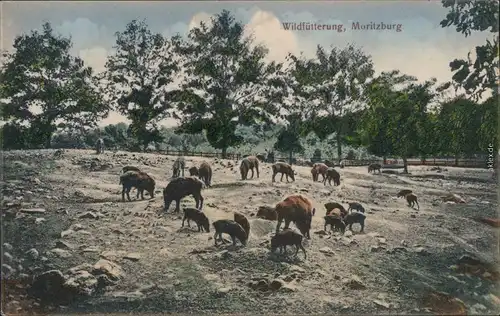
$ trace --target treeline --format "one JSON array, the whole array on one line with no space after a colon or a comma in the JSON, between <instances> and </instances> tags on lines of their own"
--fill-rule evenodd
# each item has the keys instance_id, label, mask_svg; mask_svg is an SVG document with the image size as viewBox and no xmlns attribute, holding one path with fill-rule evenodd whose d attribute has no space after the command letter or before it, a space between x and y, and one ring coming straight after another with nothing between
<instances>
[{"instance_id":1,"label":"treeline","mask_svg":"<svg viewBox=\"0 0 500 316\"><path fill-rule=\"evenodd\" d=\"M371 56L356 46L325 48L318 45L316 56L312 59L290 54L284 63L266 61L267 48L244 36L245 27L226 10L213 16L210 23L203 23L191 30L186 38L178 36L167 38L151 31L145 21L131 21L123 31L117 32L114 50L108 58L104 72L96 73L79 58L71 55L71 39L56 34L47 22L41 30L16 37L12 52L5 54L0 74L0 96L4 123L2 130L4 148L31 148L50 147L53 143L91 146L96 137L104 137L107 145L138 151L165 145L195 147L205 143L225 154L228 150L248 144L255 145L272 138L268 132L278 129L271 147L291 155L306 151L304 143L312 133L325 146L335 148L336 152L327 154L337 158L345 156L345 146L366 148L369 153L382 157L395 156L406 158L444 155L467 156L486 151L489 145L498 143L497 126L498 109L495 71L499 65L493 62L498 56L498 1L483 2L465 1L458 4L443 0L443 5L451 11L441 23L443 27L453 26L467 36L473 31L492 32L494 40L476 48L476 60L455 60L450 63L454 81L438 86L434 78L421 82L396 70L376 76ZM96 130L96 122L106 117L112 109L126 116L131 123L106 126L103 130ZM176 119L179 124L172 135L158 123L168 117ZM453 87L466 92L445 99L445 93ZM484 102L477 101L486 90L494 95Z\"/></svg>"}]
</instances>

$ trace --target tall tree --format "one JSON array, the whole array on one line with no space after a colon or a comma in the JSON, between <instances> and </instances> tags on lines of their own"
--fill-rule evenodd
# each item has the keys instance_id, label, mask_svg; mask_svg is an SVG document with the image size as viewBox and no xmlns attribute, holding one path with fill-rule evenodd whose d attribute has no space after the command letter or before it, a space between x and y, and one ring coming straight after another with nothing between
<instances>
[{"instance_id":1,"label":"tall tree","mask_svg":"<svg viewBox=\"0 0 500 316\"><path fill-rule=\"evenodd\" d=\"M128 24L123 32L116 32L115 54L108 57L104 79L111 104L131 121L129 128L130 133L137 141L137 145L144 149L152 142L161 142L162 138L157 125L160 120L168 116L172 105L171 100L177 92L174 81L179 70L177 56L174 51L173 42L178 41L177 37L167 40L160 34L153 34L144 21L133 20Z\"/></svg>"},{"instance_id":2,"label":"tall tree","mask_svg":"<svg viewBox=\"0 0 500 316\"><path fill-rule=\"evenodd\" d=\"M286 92L282 78L282 65L274 62L266 63L267 49L260 45L256 45L251 37L244 37L244 26L241 22L237 22L230 12L225 10L211 18L211 24L202 23L197 27L190 30L187 41L180 46L180 50L185 57L186 78L183 84L183 93L179 99L176 116L181 122L178 133L198 133L205 129L209 143L215 148L222 150L222 156L226 156L228 147L239 145L244 139L235 133L238 124L247 126L255 124L272 122L278 113L281 99Z\"/></svg>"},{"instance_id":3,"label":"tall tree","mask_svg":"<svg viewBox=\"0 0 500 316\"><path fill-rule=\"evenodd\" d=\"M2 102L2 119L11 121L15 125L28 125L28 140L29 146L42 147L50 147L51 135L60 127L72 127L93 126L101 118L106 116L109 110L103 101L98 89L98 85L90 67L86 67L81 59L70 55L72 44L71 39L55 34L50 24L45 22L41 31L34 30L29 34L20 35L15 38L12 52L4 54L4 61L0 77L0 98Z\"/></svg>"},{"instance_id":4,"label":"tall tree","mask_svg":"<svg viewBox=\"0 0 500 316\"><path fill-rule=\"evenodd\" d=\"M362 50L352 45L349 45L342 49L332 48L330 52L326 51L323 47L317 46L316 59L308 60L301 58L294 58L295 63L310 70L309 78L303 81L306 86L302 89L309 100L311 106L315 105L315 112L311 120L311 127L321 140L336 132L338 159L341 159L343 138L346 128L344 117L348 114L359 110L363 94L363 88L374 73L373 64L370 56L366 55Z\"/></svg>"},{"instance_id":5,"label":"tall tree","mask_svg":"<svg viewBox=\"0 0 500 316\"><path fill-rule=\"evenodd\" d=\"M492 34L492 40L488 39L485 45L475 47L476 59L472 60L469 53L466 59L456 59L450 62L451 70L455 72L452 80L459 86L465 89L465 91L477 100L481 97L482 93L486 90L491 90L496 88L498 83L499 65L499 39L498 35L499 27L499 0L443 0L442 3L445 8L450 8L446 18L441 21L440 25L443 27L455 26L457 32L463 33L466 37L471 35L472 31L489 32Z\"/></svg>"},{"instance_id":6,"label":"tall tree","mask_svg":"<svg viewBox=\"0 0 500 316\"><path fill-rule=\"evenodd\" d=\"M274 145L274 149L281 152L285 152L289 154L289 163L292 164L293 158L294 153L304 153L304 147L302 146L300 137L304 134L304 125L302 124L303 120L300 114L294 113L287 117L288 125L281 130L278 135L276 143Z\"/></svg>"}]
</instances>

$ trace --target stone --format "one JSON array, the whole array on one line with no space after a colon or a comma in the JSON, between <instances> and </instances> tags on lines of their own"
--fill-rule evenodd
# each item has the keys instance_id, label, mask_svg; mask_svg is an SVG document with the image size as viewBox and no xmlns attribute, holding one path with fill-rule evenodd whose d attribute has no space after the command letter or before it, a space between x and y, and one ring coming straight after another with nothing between
<instances>
[{"instance_id":1,"label":"stone","mask_svg":"<svg viewBox=\"0 0 500 316\"><path fill-rule=\"evenodd\" d=\"M18 210L23 213L35 214L44 213L46 212L46 210L42 208L34 208L28 209L25 208Z\"/></svg>"},{"instance_id":2,"label":"stone","mask_svg":"<svg viewBox=\"0 0 500 316\"><path fill-rule=\"evenodd\" d=\"M81 295L90 296L94 294L97 288L98 282L97 278L95 276L84 270L78 271L72 276L64 282L64 287L75 292L77 294Z\"/></svg>"},{"instance_id":3,"label":"stone","mask_svg":"<svg viewBox=\"0 0 500 316\"><path fill-rule=\"evenodd\" d=\"M217 289L218 294L224 295L230 292L232 288L230 287L225 287Z\"/></svg>"},{"instance_id":4,"label":"stone","mask_svg":"<svg viewBox=\"0 0 500 316\"><path fill-rule=\"evenodd\" d=\"M289 271L294 272L305 273L306 271L306 270L299 266L295 265L292 265L289 267Z\"/></svg>"},{"instance_id":5,"label":"stone","mask_svg":"<svg viewBox=\"0 0 500 316\"><path fill-rule=\"evenodd\" d=\"M95 213L90 211L88 212L87 212L79 216L80 219L97 219L100 217Z\"/></svg>"},{"instance_id":6,"label":"stone","mask_svg":"<svg viewBox=\"0 0 500 316\"><path fill-rule=\"evenodd\" d=\"M39 253L36 248L33 248L29 249L29 250L25 252L25 255L29 258L33 260L35 260L39 257Z\"/></svg>"},{"instance_id":7,"label":"stone","mask_svg":"<svg viewBox=\"0 0 500 316\"><path fill-rule=\"evenodd\" d=\"M416 247L414 250L414 252L422 255L426 255L430 253L424 248L422 247Z\"/></svg>"},{"instance_id":8,"label":"stone","mask_svg":"<svg viewBox=\"0 0 500 316\"><path fill-rule=\"evenodd\" d=\"M349 237L353 236L353 232L350 230L346 230L344 233L344 237Z\"/></svg>"},{"instance_id":9,"label":"stone","mask_svg":"<svg viewBox=\"0 0 500 316\"><path fill-rule=\"evenodd\" d=\"M56 241L55 248L70 250L76 248L73 245L64 241Z\"/></svg>"},{"instance_id":10,"label":"stone","mask_svg":"<svg viewBox=\"0 0 500 316\"><path fill-rule=\"evenodd\" d=\"M409 244L408 243L406 240L401 240L401 246L406 247L408 247Z\"/></svg>"},{"instance_id":11,"label":"stone","mask_svg":"<svg viewBox=\"0 0 500 316\"><path fill-rule=\"evenodd\" d=\"M63 238L72 234L73 232L74 234L74 231L70 229L66 230L61 232L61 238Z\"/></svg>"},{"instance_id":12,"label":"stone","mask_svg":"<svg viewBox=\"0 0 500 316\"><path fill-rule=\"evenodd\" d=\"M377 238L378 243L382 245L388 244L387 243L387 242L385 238Z\"/></svg>"},{"instance_id":13,"label":"stone","mask_svg":"<svg viewBox=\"0 0 500 316\"><path fill-rule=\"evenodd\" d=\"M319 251L325 254L330 256L335 254L333 250L329 247L322 247L324 248L320 248Z\"/></svg>"},{"instance_id":14,"label":"stone","mask_svg":"<svg viewBox=\"0 0 500 316\"><path fill-rule=\"evenodd\" d=\"M63 258L67 258L72 257L72 254L68 251L63 249L57 248L53 248L55 249L50 250L50 254L51 253L59 257Z\"/></svg>"},{"instance_id":15,"label":"stone","mask_svg":"<svg viewBox=\"0 0 500 316\"><path fill-rule=\"evenodd\" d=\"M36 218L35 220L35 224L38 225L46 221L45 218L39 217L41 218Z\"/></svg>"},{"instance_id":16,"label":"stone","mask_svg":"<svg viewBox=\"0 0 500 316\"><path fill-rule=\"evenodd\" d=\"M79 231L84 229L84 226L81 224L76 224L72 225L71 229L74 231Z\"/></svg>"},{"instance_id":17,"label":"stone","mask_svg":"<svg viewBox=\"0 0 500 316\"><path fill-rule=\"evenodd\" d=\"M137 253L129 253L127 254L122 258L127 259L132 261L136 261L140 260L141 256L141 254Z\"/></svg>"},{"instance_id":18,"label":"stone","mask_svg":"<svg viewBox=\"0 0 500 316\"><path fill-rule=\"evenodd\" d=\"M69 274L74 274L78 272L79 271L93 271L93 269L94 269L92 265L88 263L84 263L77 266L73 267L67 270Z\"/></svg>"},{"instance_id":19,"label":"stone","mask_svg":"<svg viewBox=\"0 0 500 316\"><path fill-rule=\"evenodd\" d=\"M344 286L354 290L361 290L366 289L366 286L357 275L352 275L351 278L349 278L342 280L342 282Z\"/></svg>"},{"instance_id":20,"label":"stone","mask_svg":"<svg viewBox=\"0 0 500 316\"><path fill-rule=\"evenodd\" d=\"M386 249L384 248L386 247L378 246L371 246L370 248L370 252L375 253L373 252L378 252Z\"/></svg>"},{"instance_id":21,"label":"stone","mask_svg":"<svg viewBox=\"0 0 500 316\"><path fill-rule=\"evenodd\" d=\"M273 279L269 284L269 288L272 290L276 291L282 288L285 284L285 282L283 280L279 279Z\"/></svg>"},{"instance_id":22,"label":"stone","mask_svg":"<svg viewBox=\"0 0 500 316\"><path fill-rule=\"evenodd\" d=\"M214 281L219 279L219 276L215 274L206 274L204 277L205 280L210 281Z\"/></svg>"},{"instance_id":23,"label":"stone","mask_svg":"<svg viewBox=\"0 0 500 316\"><path fill-rule=\"evenodd\" d=\"M390 308L390 304L382 300L373 300L374 303L379 306L384 307L388 309Z\"/></svg>"},{"instance_id":24,"label":"stone","mask_svg":"<svg viewBox=\"0 0 500 316\"><path fill-rule=\"evenodd\" d=\"M117 264L108 260L104 259L101 259L95 263L94 268L94 273L99 274L104 274L108 276L112 280L119 280L124 274L122 268Z\"/></svg>"}]
</instances>

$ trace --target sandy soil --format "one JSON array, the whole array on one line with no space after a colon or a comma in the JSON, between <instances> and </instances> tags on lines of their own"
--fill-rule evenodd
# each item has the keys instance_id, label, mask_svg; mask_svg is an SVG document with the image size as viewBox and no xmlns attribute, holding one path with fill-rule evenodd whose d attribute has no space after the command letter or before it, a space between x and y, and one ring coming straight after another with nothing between
<instances>
[{"instance_id":1,"label":"sandy soil","mask_svg":"<svg viewBox=\"0 0 500 316\"><path fill-rule=\"evenodd\" d=\"M440 312L429 296L440 291L449 294L451 310L458 305L466 307L468 314L498 314L500 310L498 294L498 272L488 265L498 265L498 229L473 220L474 216L497 217L497 185L486 170L450 168L442 172L429 171L429 167L410 167L411 175L368 174L366 166L340 169L341 185L334 187L312 182L309 167L296 167L296 182L271 182L270 164L261 164L260 177L241 182L238 169L236 161L186 157L187 168L207 160L213 167L212 187L202 191L205 201L204 210L211 222L224 218L232 219L234 210L250 218L251 234L247 247L214 246L213 233L200 233L187 227L181 228L181 214L173 214L174 204L164 213L161 191L169 181L174 157L121 152L96 155L92 151L72 150L55 159L53 150L42 151L13 151L4 153L2 221L3 243L11 244L10 255L22 265L13 264L13 269L35 274L51 269L63 271L80 264L93 264L102 257L116 263L124 270L120 281L100 294L56 308L63 312L156 312L305 314L309 313L374 314L428 314ZM289 194L301 193L311 198L317 211L313 220L312 239L305 242L308 258L270 254L267 244L277 223L254 218L260 205L273 206ZM356 200L367 209L365 233L359 233L359 225L354 225L352 234L323 234L324 203L332 201L344 203ZM136 201L134 189L131 202L122 202L119 175L124 165L134 165L151 175L157 183L155 198ZM484 266L480 271L461 272L457 261L464 255L478 257ZM404 200L395 197L398 191L405 188L413 190L419 198L420 210L410 208ZM23 296L12 290L3 300L17 302L6 307L21 310ZM439 197L451 192L460 195L466 200L465 204L445 203ZM20 260L32 247L38 250L44 260L32 262ZM21 208L43 208L45 213L33 214L20 212ZM274 280L280 289L263 291L260 287ZM68 246L65 251L51 252L61 240ZM194 198L186 197L181 206L194 206ZM90 210L98 218L80 218ZM61 231L72 230L62 237Z\"/></svg>"}]
</instances>

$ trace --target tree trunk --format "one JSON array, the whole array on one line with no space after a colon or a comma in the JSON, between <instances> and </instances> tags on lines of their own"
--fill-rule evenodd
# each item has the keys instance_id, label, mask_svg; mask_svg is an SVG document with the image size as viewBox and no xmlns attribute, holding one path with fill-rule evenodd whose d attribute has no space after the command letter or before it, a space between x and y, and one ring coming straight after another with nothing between
<instances>
[{"instance_id":1,"label":"tree trunk","mask_svg":"<svg viewBox=\"0 0 500 316\"><path fill-rule=\"evenodd\" d=\"M458 162L459 164L458 159L459 161L459 156L457 153L455 156L455 166L458 167Z\"/></svg>"},{"instance_id":2,"label":"tree trunk","mask_svg":"<svg viewBox=\"0 0 500 316\"><path fill-rule=\"evenodd\" d=\"M383 156L383 164L386 165L387 163L387 157L385 156Z\"/></svg>"},{"instance_id":3,"label":"tree trunk","mask_svg":"<svg viewBox=\"0 0 500 316\"><path fill-rule=\"evenodd\" d=\"M292 165L293 156L293 152L291 150L289 153L289 164Z\"/></svg>"},{"instance_id":4,"label":"tree trunk","mask_svg":"<svg viewBox=\"0 0 500 316\"><path fill-rule=\"evenodd\" d=\"M408 174L408 166L407 157L403 157L404 170L403 173Z\"/></svg>"},{"instance_id":5,"label":"tree trunk","mask_svg":"<svg viewBox=\"0 0 500 316\"><path fill-rule=\"evenodd\" d=\"M225 145L222 149L222 159L226 159L227 155L227 148Z\"/></svg>"},{"instance_id":6,"label":"tree trunk","mask_svg":"<svg viewBox=\"0 0 500 316\"><path fill-rule=\"evenodd\" d=\"M338 160L339 164L342 158L342 152L341 137L340 130L338 130L336 134L337 146Z\"/></svg>"}]
</instances>

